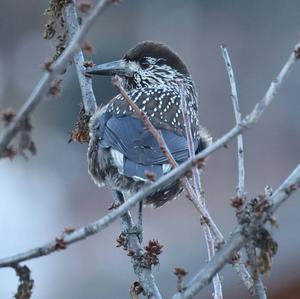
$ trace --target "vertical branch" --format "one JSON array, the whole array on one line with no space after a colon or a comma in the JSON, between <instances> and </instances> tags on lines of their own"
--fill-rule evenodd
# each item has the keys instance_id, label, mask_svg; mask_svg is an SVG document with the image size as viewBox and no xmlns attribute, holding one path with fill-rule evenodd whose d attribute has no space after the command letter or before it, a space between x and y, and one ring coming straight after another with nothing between
<instances>
[{"instance_id":1,"label":"vertical branch","mask_svg":"<svg viewBox=\"0 0 300 299\"><path fill-rule=\"evenodd\" d=\"M77 76L79 81L84 107L86 114L91 115L94 113L97 107L96 101L93 90L92 85L92 80L84 74L85 70L84 63L84 57L82 52L83 51L79 50L74 54L73 59L76 69ZM78 31L79 31L80 27L76 10L74 0L72 0L67 6L65 10L66 21L68 28L69 39L72 40Z\"/></svg>"},{"instance_id":2,"label":"vertical branch","mask_svg":"<svg viewBox=\"0 0 300 299\"><path fill-rule=\"evenodd\" d=\"M192 158L195 156L195 149L194 144L191 127L191 121L188 112L186 100L186 89L183 82L181 80L177 83L179 84L179 88L181 100L181 107L184 123L187 142L189 153L189 157ZM217 245L217 240L213 236L209 228L204 221L203 217L201 217L203 224L203 229L207 248L208 254L208 260L210 261L215 254L215 248ZM201 182L200 171L195 167L192 168L194 186L197 197L202 203L205 208L205 201L204 194ZM219 299L223 298L222 291L222 286L220 278L218 272L213 278L214 294L214 298Z\"/></svg>"},{"instance_id":3,"label":"vertical branch","mask_svg":"<svg viewBox=\"0 0 300 299\"><path fill-rule=\"evenodd\" d=\"M162 299L158 288L155 281L154 277L152 273L151 265L146 267L143 264L144 249L142 247L140 243L139 236L139 232L134 225L131 215L129 211L126 211L121 217L124 231L123 232L126 237L127 241L128 253L131 257L134 271L139 280L140 284L142 285L143 289L149 298L158 299ZM124 198L120 192L112 190L114 202L117 206L124 203ZM140 227L137 229L141 229Z\"/></svg>"},{"instance_id":4,"label":"vertical branch","mask_svg":"<svg viewBox=\"0 0 300 299\"><path fill-rule=\"evenodd\" d=\"M240 111L238 98L235 80L234 74L229 55L226 47L222 44L221 48L227 71L229 79L231 90L231 97L233 105L236 123L236 125L241 125L242 120ZM243 135L239 134L237 137L238 157L238 181L237 194L240 198L244 199L246 194L245 191L245 175L244 158L243 139Z\"/></svg>"},{"instance_id":5,"label":"vertical branch","mask_svg":"<svg viewBox=\"0 0 300 299\"><path fill-rule=\"evenodd\" d=\"M256 267L254 263L251 263L252 273L252 278L247 270L245 266L242 262L239 261L235 263L235 267L238 273L249 291L254 294L254 298L258 293L260 298L266 298L265 288L258 274L256 276ZM231 62L227 48L222 44L221 48L227 71L229 79L231 90L231 97L233 105L236 123L237 126L241 125L242 119L240 110L236 85L235 78ZM238 179L237 196L242 199L243 202L246 198L245 181L244 152L243 143L243 137L242 133L237 136L238 158ZM252 261L254 257L252 255L256 252L254 247L247 251L248 258ZM241 259L241 252L238 254L240 255L239 259ZM251 246L249 243L246 248ZM253 253L250 256L250 251ZM253 288L254 292L251 292Z\"/></svg>"},{"instance_id":6,"label":"vertical branch","mask_svg":"<svg viewBox=\"0 0 300 299\"><path fill-rule=\"evenodd\" d=\"M143 255L144 250L141 246L138 234L140 233L135 231L135 227L130 212L128 211L121 216L122 224L128 240L128 244L129 252L133 252L132 260L134 271L138 278L145 292L150 298L157 299L161 299L161 295L155 282L151 267L145 268L141 263L141 258ZM76 69L76 71L80 86L85 113L91 116L97 110L97 105L92 86L92 81L90 77L85 76L84 57L82 51L79 50L74 54L73 59ZM69 38L72 40L79 30L80 27L74 1L72 0L65 10L66 21L68 28ZM122 195L117 193L116 191L112 191L114 202L118 204L123 204L124 202ZM139 229L142 230L141 223L139 223L140 225ZM139 207L143 207L141 203Z\"/></svg>"}]
</instances>

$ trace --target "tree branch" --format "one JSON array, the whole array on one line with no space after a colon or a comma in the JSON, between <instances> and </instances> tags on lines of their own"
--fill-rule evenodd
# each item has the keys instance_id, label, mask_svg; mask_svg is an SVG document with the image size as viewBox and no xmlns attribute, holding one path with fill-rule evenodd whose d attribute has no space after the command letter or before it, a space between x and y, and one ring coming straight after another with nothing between
<instances>
[{"instance_id":1,"label":"tree branch","mask_svg":"<svg viewBox=\"0 0 300 299\"><path fill-rule=\"evenodd\" d=\"M205 265L201 270L187 285L187 287L184 293L178 293L173 296L172 299L179 299L183 298L188 299L192 298L202 289L211 282L212 277L220 270L221 270L224 265L229 262L232 257L234 253L241 249L241 248L248 240L239 230L232 235L228 241L217 253L208 264ZM261 225L269 221L270 217L281 205L284 202L298 189L300 188L300 163L295 169L289 176L274 193L269 200L270 202L270 206L267 212L261 220Z\"/></svg>"},{"instance_id":2,"label":"tree branch","mask_svg":"<svg viewBox=\"0 0 300 299\"><path fill-rule=\"evenodd\" d=\"M94 8L91 12L85 19L80 29L74 36L67 47L60 56L53 64L50 71L46 71L29 96L12 121L5 130L1 133L0 140L0 158L3 158L5 155L5 151L10 142L18 132L22 126L23 123L39 104L45 95L48 91L51 83L56 77L59 74L64 70L68 63L73 57L78 50L79 45L84 39L88 31L94 23L97 17L112 0L101 0Z\"/></svg>"},{"instance_id":3,"label":"tree branch","mask_svg":"<svg viewBox=\"0 0 300 299\"><path fill-rule=\"evenodd\" d=\"M73 59L76 69L77 76L78 78L82 96L84 107L85 113L91 115L96 111L97 105L92 86L92 78L85 76L84 57L82 51L78 50L74 55ZM78 22L78 18L74 2L74 0L72 0L70 4L68 4L65 10L66 21L68 28L69 39L71 40L75 37L77 32L80 30L80 26Z\"/></svg>"},{"instance_id":4,"label":"tree branch","mask_svg":"<svg viewBox=\"0 0 300 299\"><path fill-rule=\"evenodd\" d=\"M235 115L236 125L239 125L241 122L241 114L240 110L236 85L234 73L229 54L226 47L222 44L221 48L224 60L229 79L231 90L231 97ZM237 136L238 161L238 180L237 195L243 202L246 198L245 183L245 175L244 156L243 137L242 133ZM238 253L239 258L234 264L235 269L241 278L245 285L248 290L251 291L254 283L252 278L244 264L241 262L242 256L242 252Z\"/></svg>"},{"instance_id":5,"label":"tree branch","mask_svg":"<svg viewBox=\"0 0 300 299\"><path fill-rule=\"evenodd\" d=\"M195 151L192 133L191 126L191 120L189 116L188 111L186 99L186 91L183 81L178 82L179 86L181 101L181 108L184 122L185 130L189 152L189 157L195 157ZM202 217L203 229L206 243L208 254L208 260L210 261L215 254L215 249L218 245L218 239L214 238L209 227L206 223ZM200 171L196 167L192 168L194 186L197 197L197 201L198 199L206 209L204 194L202 186L201 181ZM213 278L214 291L213 295L215 299L219 299L223 298L222 291L222 286L220 278L218 272Z\"/></svg>"},{"instance_id":6,"label":"tree branch","mask_svg":"<svg viewBox=\"0 0 300 299\"><path fill-rule=\"evenodd\" d=\"M127 240L127 249L132 259L133 268L145 293L147 294L148 298L158 299L162 299L161 295L155 281L152 271L151 264L149 267L145 267L142 263L143 258L144 254L144 250L141 245L139 237L140 232L135 229L142 229L141 227L135 228L131 215L128 210L125 214L121 215L123 227L124 231L123 232ZM114 201L120 204L124 204L124 200L123 196L116 191L112 190L113 194Z\"/></svg>"},{"instance_id":7,"label":"tree branch","mask_svg":"<svg viewBox=\"0 0 300 299\"><path fill-rule=\"evenodd\" d=\"M236 125L240 125L242 119L239 104L237 92L235 79L233 70L228 52L225 46L222 44L221 48L226 67L229 79L231 90L231 97L233 105L236 123ZM244 157L243 138L242 134L237 135L238 158L238 180L237 195L244 200L245 196L245 176Z\"/></svg>"},{"instance_id":8,"label":"tree branch","mask_svg":"<svg viewBox=\"0 0 300 299\"><path fill-rule=\"evenodd\" d=\"M161 299L161 295L155 282L151 267L147 268L142 266L141 262L141 258L143 255L144 250L141 246L137 233L131 233L134 228L133 221L130 212L128 211L121 216L124 229L127 233L126 234L129 246L128 250L135 253L132 257L133 268L135 273L138 277L140 283L144 291L149 298ZM84 57L82 51L80 50L76 53L75 53L73 58L81 90L85 113L91 115L95 112L97 105L92 86L92 81L90 77L85 76ZM65 12L69 35L70 39L72 39L80 29L80 27L76 10L74 0L66 7ZM118 195L117 191L112 190L114 201L122 205L124 202L122 195ZM142 227L140 227L141 231Z\"/></svg>"}]
</instances>

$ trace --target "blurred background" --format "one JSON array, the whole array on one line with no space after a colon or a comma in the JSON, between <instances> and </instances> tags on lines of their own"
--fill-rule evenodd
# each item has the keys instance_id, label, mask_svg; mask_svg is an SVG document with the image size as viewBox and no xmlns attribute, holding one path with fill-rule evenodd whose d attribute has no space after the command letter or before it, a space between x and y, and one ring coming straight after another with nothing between
<instances>
[{"instance_id":1,"label":"blurred background","mask_svg":"<svg viewBox=\"0 0 300 299\"><path fill-rule=\"evenodd\" d=\"M300 27L300 4L298 0L283 1L275 0L264 1L170 0L160 1L130 0L108 8L98 19L88 37L97 51L91 58L96 64L119 59L127 49L144 40L156 40L166 43L178 53L186 63L198 88L201 123L217 138L230 129L234 124L229 84L220 49L222 42L228 46L235 72L242 113L245 115L264 94L271 81L279 71L299 39ZM67 143L70 131L77 117L81 96L74 68L70 66L63 80L61 97L46 98L32 115L33 135L39 153L28 160L18 157L12 161L0 160L0 232L1 238L0 257L15 254L52 240L67 227L80 227L105 215L111 202L110 190L97 188L87 173L86 145ZM77 299L86 298L129 298L128 288L135 279L129 259L123 250L114 246L121 227L118 221L101 233L71 246L67 250L27 262L35 282L32 299L69 298ZM274 102L256 126L245 133L246 187L250 198L262 192L267 184L275 189L300 161L300 66L298 63ZM38 65L53 55L55 43L43 40L42 35L46 21L43 11L48 5L48 0L36 1L2 0L0 4L0 107L21 107L43 73ZM184 267L189 273L189 279L207 262L206 247L197 214L184 196L157 210L146 208L144 221L145 241L156 237L164 246L159 265L154 272L164 298L169 298L176 290L176 279L172 272L176 266ZM272 231L279 244L279 250L270 273L264 277L270 298L300 298L300 235L300 194L296 193L277 213L279 228ZM236 142L232 141L227 149L221 149L209 159L203 178L209 210L227 238L237 222L228 200L234 195L237 182L237 165ZM226 266L221 272L225 298L250 298L232 266ZM17 288L17 277L11 269L0 269L0 298L12 298ZM94 86L98 104L105 103L116 93L109 78L94 78ZM212 287L208 286L197 298L211 298Z\"/></svg>"}]
</instances>

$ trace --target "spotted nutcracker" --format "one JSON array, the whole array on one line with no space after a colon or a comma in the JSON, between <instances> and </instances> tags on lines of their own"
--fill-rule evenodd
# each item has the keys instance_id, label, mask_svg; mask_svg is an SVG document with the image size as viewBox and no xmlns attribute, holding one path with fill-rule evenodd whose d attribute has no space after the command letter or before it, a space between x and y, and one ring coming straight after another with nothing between
<instances>
[{"instance_id":1,"label":"spotted nutcracker","mask_svg":"<svg viewBox=\"0 0 300 299\"><path fill-rule=\"evenodd\" d=\"M179 79L186 86L188 114L191 120L191 127L196 153L204 149L210 141L210 137L204 128L198 124L198 98L194 83L185 65L179 56L162 43L147 41L139 44L125 53L123 59L95 66L88 69L87 74L112 76L117 75L121 77L125 89L130 97L147 116L154 126L160 130L169 149L177 163L183 163L189 156L181 106L181 100L179 86ZM149 181L147 173L153 173L158 178L170 171L171 167L153 136L148 132L143 123L124 99L122 95L118 94L105 106L98 109L91 119L90 124L90 140L88 152L89 171L96 184L100 186L107 185L113 190L121 192L125 198L138 191ZM163 187L144 200L144 204L152 204L156 207L160 206L172 199L181 192L182 188L178 180Z\"/></svg>"}]
</instances>

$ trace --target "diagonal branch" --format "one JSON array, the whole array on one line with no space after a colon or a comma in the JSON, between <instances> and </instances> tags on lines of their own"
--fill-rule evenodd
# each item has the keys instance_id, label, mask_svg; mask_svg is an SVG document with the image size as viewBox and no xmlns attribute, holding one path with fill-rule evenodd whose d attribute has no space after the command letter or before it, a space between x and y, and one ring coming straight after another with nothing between
<instances>
[{"instance_id":1,"label":"diagonal branch","mask_svg":"<svg viewBox=\"0 0 300 299\"><path fill-rule=\"evenodd\" d=\"M35 87L32 92L18 112L13 120L6 129L1 133L0 138L0 158L4 158L5 150L11 141L21 128L23 123L28 117L35 109L40 103L48 91L51 83L56 77L59 74L64 70L68 63L73 57L75 53L77 53L80 44L84 39L89 30L94 23L97 17L112 0L101 0L94 8L91 12L85 19L80 29L74 36L67 47L63 52L59 58L55 61L51 67L51 70L46 72L42 77Z\"/></svg>"},{"instance_id":2,"label":"diagonal branch","mask_svg":"<svg viewBox=\"0 0 300 299\"><path fill-rule=\"evenodd\" d=\"M155 282L151 267L147 268L141 266L141 257L143 253L143 249L140 244L140 241L136 233L128 233L127 237L129 241L129 251L136 253L132 257L133 266L135 274L138 276L140 284L141 284L145 292L150 298L161 299L161 295ZM85 76L84 57L82 51L80 50L76 53L75 53L73 58L81 90L85 113L91 115L95 112L97 105L92 86L92 81L90 77ZM76 10L74 0L66 7L65 12L69 35L70 39L72 39L80 29L80 27ZM123 226L126 231L132 231L134 227L131 215L128 210L125 214L121 215ZM121 199L116 191L112 191L114 199L120 204L124 203L123 196Z\"/></svg>"},{"instance_id":3,"label":"diagonal branch","mask_svg":"<svg viewBox=\"0 0 300 299\"><path fill-rule=\"evenodd\" d=\"M204 266L201 270L187 285L187 287L184 293L178 293L173 296L172 299L179 299L183 298L188 299L192 298L201 290L210 283L214 275L223 268L225 264L229 262L232 257L234 253L241 249L248 240L239 230L232 235L228 241L218 252L212 259L209 263ZM269 200L270 204L269 208L267 212L261 220L261 224L265 224L266 222L270 220L270 216L297 190L300 188L300 163L294 170L275 192Z\"/></svg>"},{"instance_id":4,"label":"diagonal branch","mask_svg":"<svg viewBox=\"0 0 300 299\"><path fill-rule=\"evenodd\" d=\"M84 108L86 114L91 115L96 111L97 105L92 86L92 79L84 74L85 70L84 63L84 55L80 49L74 54L73 59L76 69L77 76L78 78L81 91ZM65 10L66 22L68 29L69 39L72 40L76 35L76 33L80 30L80 26L78 20L78 18L74 2L76 0L72 0L70 4L67 5Z\"/></svg>"}]
</instances>

